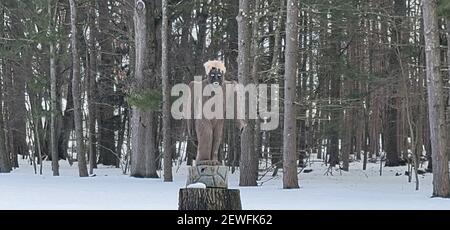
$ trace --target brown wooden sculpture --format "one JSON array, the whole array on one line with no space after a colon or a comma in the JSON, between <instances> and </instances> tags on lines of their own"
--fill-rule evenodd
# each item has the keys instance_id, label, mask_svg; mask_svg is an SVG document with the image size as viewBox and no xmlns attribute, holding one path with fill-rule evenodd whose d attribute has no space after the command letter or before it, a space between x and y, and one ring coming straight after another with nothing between
<instances>
[{"instance_id":1,"label":"brown wooden sculpture","mask_svg":"<svg viewBox=\"0 0 450 230\"><path fill-rule=\"evenodd\" d=\"M188 132L192 137L194 134L194 130L197 135L198 147L196 161L196 165L221 165L218 160L219 148L223 138L224 121L226 117L226 104L227 100L231 100L235 97L229 98L227 96L227 90L232 89L237 83L234 81L228 81L225 79L226 69L222 61L209 61L204 64L206 74L206 78L202 81L194 81L190 82L189 86L192 92L201 84L202 93L205 89L205 87L221 87L222 97L223 113L221 117L209 119L202 114L204 116L199 117L198 114L194 114L195 108L197 105L202 107L196 111L203 112L203 107L208 100L212 98L214 94L210 96L202 96L200 105L199 101L200 97L196 98L193 93L191 93L191 109L193 116L188 121ZM238 128L242 131L245 126L245 122L241 119L236 119ZM234 103L234 113L237 113L236 103Z\"/></svg>"}]
</instances>

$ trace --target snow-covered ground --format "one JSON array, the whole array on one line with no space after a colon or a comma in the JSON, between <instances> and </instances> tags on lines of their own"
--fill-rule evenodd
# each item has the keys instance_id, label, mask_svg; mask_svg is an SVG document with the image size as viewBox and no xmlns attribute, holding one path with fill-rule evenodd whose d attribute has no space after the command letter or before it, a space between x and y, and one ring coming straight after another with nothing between
<instances>
[{"instance_id":1,"label":"snow-covered ground","mask_svg":"<svg viewBox=\"0 0 450 230\"><path fill-rule=\"evenodd\" d=\"M431 198L432 190L432 174L420 175L420 190L416 192L414 183L409 183L404 175L406 167L388 168L383 168L383 175L379 177L379 164L368 164L368 171L362 171L360 162L351 163L350 173L333 170L333 175L324 175L327 169L322 163L314 163L308 169L314 170L309 173L301 173L299 177L300 189L283 191L281 177L271 179L271 172L261 180L266 182L260 187L240 187L243 208L252 210L281 209L388 209L450 209L450 199ZM22 161L20 167L9 174L0 174L0 209L87 209L92 210L121 209L177 209L178 199L178 190L185 186L186 172L186 167L174 167L174 183L165 183L160 179L138 179L123 175L120 169L101 167L95 171L96 177L79 178L76 165L70 167L67 162L61 161L60 177L51 177L50 162L46 162L44 169L44 175L35 175L33 169L26 161ZM230 176L230 188L238 188L238 173ZM402 176L395 176L400 172Z\"/></svg>"}]
</instances>

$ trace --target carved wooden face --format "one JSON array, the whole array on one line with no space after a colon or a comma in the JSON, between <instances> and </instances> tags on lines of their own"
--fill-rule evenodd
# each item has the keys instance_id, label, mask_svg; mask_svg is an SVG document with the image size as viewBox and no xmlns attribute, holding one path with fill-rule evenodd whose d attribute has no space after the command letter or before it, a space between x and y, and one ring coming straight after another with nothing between
<instances>
[{"instance_id":1,"label":"carved wooden face","mask_svg":"<svg viewBox=\"0 0 450 230\"><path fill-rule=\"evenodd\" d=\"M212 84L216 87L222 84L223 82L223 77L224 73L220 70L216 68L212 68L208 75L208 79L210 84Z\"/></svg>"}]
</instances>

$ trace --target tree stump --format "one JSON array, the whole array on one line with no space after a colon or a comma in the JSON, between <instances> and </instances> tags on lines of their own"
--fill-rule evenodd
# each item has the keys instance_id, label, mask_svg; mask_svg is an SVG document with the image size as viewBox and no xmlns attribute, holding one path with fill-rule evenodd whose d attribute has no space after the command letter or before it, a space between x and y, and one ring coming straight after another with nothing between
<instances>
[{"instance_id":1,"label":"tree stump","mask_svg":"<svg viewBox=\"0 0 450 230\"><path fill-rule=\"evenodd\" d=\"M179 210L242 210L240 195L240 191L237 189L231 189L209 188L204 189L200 188L187 188L179 190Z\"/></svg>"}]
</instances>

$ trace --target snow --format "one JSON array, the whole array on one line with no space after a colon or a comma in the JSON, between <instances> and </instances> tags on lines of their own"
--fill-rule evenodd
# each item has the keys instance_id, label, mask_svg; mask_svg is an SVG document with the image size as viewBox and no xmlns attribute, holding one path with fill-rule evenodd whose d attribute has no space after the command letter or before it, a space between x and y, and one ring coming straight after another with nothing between
<instances>
[{"instance_id":1,"label":"snow","mask_svg":"<svg viewBox=\"0 0 450 230\"><path fill-rule=\"evenodd\" d=\"M191 184L186 187L189 188L193 188L202 189L206 189L206 185L203 183L193 183L195 184Z\"/></svg>"},{"instance_id":2,"label":"snow","mask_svg":"<svg viewBox=\"0 0 450 230\"><path fill-rule=\"evenodd\" d=\"M412 183L408 183L407 178L404 174L407 166L392 168L383 168L383 176L379 175L379 163L368 163L368 170L363 171L360 162L351 163L350 172L345 172L334 169L332 175L326 175L327 167L320 162L316 162L308 167L312 172L299 174L300 189L288 190L282 190L282 176L272 178L269 172L261 181L262 185L258 187L238 187L239 174L230 174L230 188L240 188L243 208L252 210L295 209L335 210L350 209L364 210L389 209L401 210L416 209L450 209L450 199L431 198L432 190L432 174L420 175L420 191L415 191L414 178ZM123 175L121 169L100 166L95 172L95 177L79 178L77 165L70 166L66 161L60 161L60 177L51 177L50 162L45 162L44 169L44 175L35 175L32 166L26 161L20 161L20 167L9 174L0 174L0 209L25 209L29 210L44 209L79 209L100 210L117 209L121 210L142 209L172 210L177 209L179 188L185 188L187 166L174 166L174 182L168 183L158 179L139 179Z\"/></svg>"}]
</instances>

